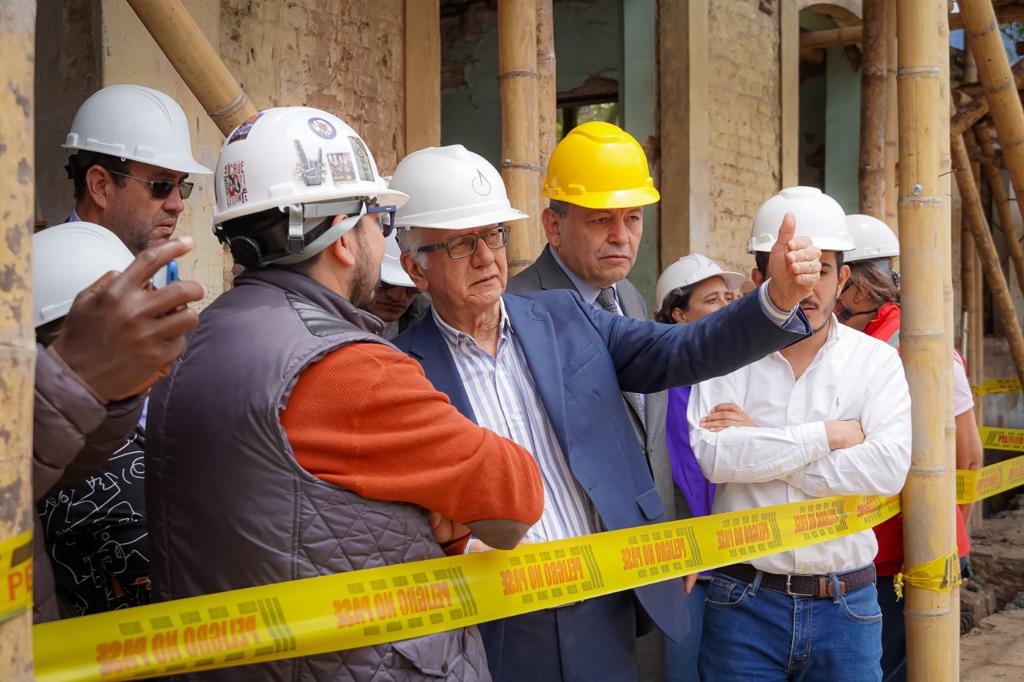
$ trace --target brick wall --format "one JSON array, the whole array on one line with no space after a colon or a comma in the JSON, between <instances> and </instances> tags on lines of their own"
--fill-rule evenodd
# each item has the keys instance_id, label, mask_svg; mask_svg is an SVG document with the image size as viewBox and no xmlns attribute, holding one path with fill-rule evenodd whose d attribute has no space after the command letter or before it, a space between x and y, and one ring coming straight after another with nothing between
<instances>
[{"instance_id":1,"label":"brick wall","mask_svg":"<svg viewBox=\"0 0 1024 682\"><path fill-rule=\"evenodd\" d=\"M404 149L403 38L404 0L375 0L371 2L338 2L334 0L298 0L286 3L275 0L221 0L220 52L229 69L235 74L257 107L306 104L333 112L351 125L364 137L383 173L391 174Z\"/></svg>"},{"instance_id":2,"label":"brick wall","mask_svg":"<svg viewBox=\"0 0 1024 682\"><path fill-rule=\"evenodd\" d=\"M711 2L709 26L710 138L710 234L708 256L727 268L748 274L754 263L745 248L754 216L761 203L780 189L781 143L779 17L759 11L757 3L727 3Z\"/></svg>"}]
</instances>

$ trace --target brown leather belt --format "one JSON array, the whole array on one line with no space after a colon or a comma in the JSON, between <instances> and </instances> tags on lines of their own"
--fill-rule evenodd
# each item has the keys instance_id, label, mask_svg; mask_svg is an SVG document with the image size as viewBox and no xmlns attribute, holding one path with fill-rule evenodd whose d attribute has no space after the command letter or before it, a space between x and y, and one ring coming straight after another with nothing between
<instances>
[{"instance_id":1,"label":"brown leather belt","mask_svg":"<svg viewBox=\"0 0 1024 682\"><path fill-rule=\"evenodd\" d=\"M792 596L808 596L822 598L834 598L834 584L830 575L783 575L764 572L761 579L760 586ZM876 576L874 565L845 574L837 574L841 595L867 586L875 582ZM753 582L758 572L751 564L733 564L715 570L730 577L747 582Z\"/></svg>"}]
</instances>

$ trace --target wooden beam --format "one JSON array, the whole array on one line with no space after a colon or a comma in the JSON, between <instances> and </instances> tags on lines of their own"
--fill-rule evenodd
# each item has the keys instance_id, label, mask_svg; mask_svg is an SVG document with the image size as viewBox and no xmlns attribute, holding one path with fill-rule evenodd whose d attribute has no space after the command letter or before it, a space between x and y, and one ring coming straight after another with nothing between
<instances>
[{"instance_id":1,"label":"wooden beam","mask_svg":"<svg viewBox=\"0 0 1024 682\"><path fill-rule=\"evenodd\" d=\"M898 118L896 73L897 69L897 17L895 0L886 0L886 49L887 53L886 70L886 95L885 154L885 221L894 232L899 235L897 202L898 196L896 183L898 151Z\"/></svg>"},{"instance_id":2,"label":"wooden beam","mask_svg":"<svg viewBox=\"0 0 1024 682\"><path fill-rule=\"evenodd\" d=\"M10 547L4 567L3 604L11 606L0 613L0 680L33 680L31 536L35 514L31 475L33 387L36 354L30 257L35 207L34 108L36 2L32 0L8 0L0 4L0 174L5 180L0 188L3 217L0 226L0 272L4 273L0 294L0 386L0 452L4 462L0 469L0 489L4 492L0 508L0 542L28 534L27 546ZM8 564L18 557L17 566Z\"/></svg>"},{"instance_id":3,"label":"wooden beam","mask_svg":"<svg viewBox=\"0 0 1024 682\"><path fill-rule=\"evenodd\" d=\"M886 91L886 62L887 54L885 21L886 17L885 0L864 0L863 8L864 24L864 46L861 73L861 115L858 177L859 183L859 212L883 220L885 212L885 156L884 152Z\"/></svg>"},{"instance_id":4,"label":"wooden beam","mask_svg":"<svg viewBox=\"0 0 1024 682\"><path fill-rule=\"evenodd\" d=\"M405 155L423 148L441 145L441 109L440 80L441 76L440 13L439 0L405 0L404 96L405 136Z\"/></svg>"},{"instance_id":5,"label":"wooden beam","mask_svg":"<svg viewBox=\"0 0 1024 682\"><path fill-rule=\"evenodd\" d=\"M956 136L961 135L972 127L989 113L989 108L988 100L984 97L977 97L966 106L957 110L951 121L951 136Z\"/></svg>"},{"instance_id":6,"label":"wooden beam","mask_svg":"<svg viewBox=\"0 0 1024 682\"><path fill-rule=\"evenodd\" d=\"M1010 202L999 167L991 165L983 165L982 167L991 188L993 202L996 206L1000 227L1003 233L1006 248L1014 267L1019 291L1024 292L1024 248L1014 226ZM995 157L995 152L992 142L994 137L994 132L990 126L982 125L977 128L976 136L980 151L984 156Z\"/></svg>"},{"instance_id":7,"label":"wooden beam","mask_svg":"<svg viewBox=\"0 0 1024 682\"><path fill-rule=\"evenodd\" d=\"M783 2L780 7L781 99L782 142L781 147L781 183L784 188L799 185L799 68L800 56L798 48L799 22L799 9L795 2Z\"/></svg>"}]
</instances>

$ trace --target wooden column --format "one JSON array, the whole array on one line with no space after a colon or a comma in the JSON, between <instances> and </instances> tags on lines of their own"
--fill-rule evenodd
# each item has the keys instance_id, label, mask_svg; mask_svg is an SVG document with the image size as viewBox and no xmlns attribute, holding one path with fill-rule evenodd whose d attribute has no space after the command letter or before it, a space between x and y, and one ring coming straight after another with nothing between
<instances>
[{"instance_id":1,"label":"wooden column","mask_svg":"<svg viewBox=\"0 0 1024 682\"><path fill-rule=\"evenodd\" d=\"M127 0L130 5L186 84L223 134L227 135L237 126L256 113L256 109L227 68L180 0Z\"/></svg>"},{"instance_id":2,"label":"wooden column","mask_svg":"<svg viewBox=\"0 0 1024 682\"><path fill-rule=\"evenodd\" d=\"M542 180L539 162L537 42L537 6L535 0L498 0L499 74L502 111L501 171L513 207L529 213L530 219L517 223L511 234L508 246L509 276L514 275L532 263L541 249L539 213L539 199Z\"/></svg>"},{"instance_id":3,"label":"wooden column","mask_svg":"<svg viewBox=\"0 0 1024 682\"><path fill-rule=\"evenodd\" d=\"M964 205L964 215L968 228L972 234L984 277L993 297L993 306L1002 323L1018 378L1024 383L1024 338L1001 266L995 246L985 218L978 190L971 172L968 153L962 137L953 139L953 152L954 168Z\"/></svg>"},{"instance_id":4,"label":"wooden column","mask_svg":"<svg viewBox=\"0 0 1024 682\"><path fill-rule=\"evenodd\" d=\"M537 0L537 49L538 97L539 163L542 175L546 173L547 163L554 148L557 144L557 97L556 58L554 34L553 0ZM540 201L543 209L545 199L541 197Z\"/></svg>"},{"instance_id":5,"label":"wooden column","mask_svg":"<svg viewBox=\"0 0 1024 682\"><path fill-rule=\"evenodd\" d=\"M996 205L999 220L999 224L1004 236L1004 241L1015 271L1019 291L1024 292L1024 249L1015 228L1008 194L998 167L991 164L983 164L982 168L991 188L993 201ZM993 131L988 125L980 125L975 134L982 157L994 158L995 152L992 142Z\"/></svg>"},{"instance_id":6,"label":"wooden column","mask_svg":"<svg viewBox=\"0 0 1024 682\"><path fill-rule=\"evenodd\" d=\"M963 221L963 235L961 241L961 268L962 304L965 314L964 319L966 326L966 341L964 353L967 362L968 376L971 385L980 385L984 380L983 291L982 293L983 280L972 235L966 224L966 215ZM976 421L979 425L984 424L984 397L976 396L974 411Z\"/></svg>"},{"instance_id":7,"label":"wooden column","mask_svg":"<svg viewBox=\"0 0 1024 682\"><path fill-rule=\"evenodd\" d=\"M439 146L441 142L441 96L440 92L441 56L440 13L439 0L405 0L404 44L405 154L428 147Z\"/></svg>"},{"instance_id":8,"label":"wooden column","mask_svg":"<svg viewBox=\"0 0 1024 682\"><path fill-rule=\"evenodd\" d=\"M0 541L3 545L3 588L0 592L0 680L27 680L33 678L31 592L31 542L13 540L31 531L35 515L31 482L32 417L35 355L30 257L34 218L34 71L36 2L32 0L7 0L0 4L0 178L0 201L3 205L0 246L0 359L0 417L0 489L3 493L0 509ZM20 600L23 608L12 608Z\"/></svg>"},{"instance_id":9,"label":"wooden column","mask_svg":"<svg viewBox=\"0 0 1024 682\"><path fill-rule=\"evenodd\" d=\"M949 278L947 258L941 254L949 245L940 177L943 127L920 123L948 119L948 101L944 100L941 61L948 60L946 15L936 1L898 0L899 207L903 310L901 330L901 352L912 397L912 464L903 493L905 564L909 569L947 555L955 545L954 505L956 480L946 452L946 422L951 371L943 291ZM909 584L905 586L908 677L912 682L954 681L956 668L950 663L957 654L958 639L955 635L950 595Z\"/></svg>"},{"instance_id":10,"label":"wooden column","mask_svg":"<svg viewBox=\"0 0 1024 682\"><path fill-rule=\"evenodd\" d=\"M885 0L863 0L863 59L861 73L860 159L858 172L859 184L859 212L881 219L885 217L885 165L884 144L885 140L886 70L887 47L885 21L886 17Z\"/></svg>"},{"instance_id":11,"label":"wooden column","mask_svg":"<svg viewBox=\"0 0 1024 682\"><path fill-rule=\"evenodd\" d=\"M886 0L886 94L885 117L885 223L899 235L898 224L896 170L898 155L898 116L896 71L897 67L897 25L896 0Z\"/></svg>"}]
</instances>

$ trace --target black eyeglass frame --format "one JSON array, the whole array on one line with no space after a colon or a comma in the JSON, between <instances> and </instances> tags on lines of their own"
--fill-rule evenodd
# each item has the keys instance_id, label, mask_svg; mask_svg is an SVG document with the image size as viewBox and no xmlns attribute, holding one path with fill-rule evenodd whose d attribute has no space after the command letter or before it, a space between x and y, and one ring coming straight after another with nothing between
<instances>
[{"instance_id":1,"label":"black eyeglass frame","mask_svg":"<svg viewBox=\"0 0 1024 682\"><path fill-rule=\"evenodd\" d=\"M107 169L109 173L137 180L150 186L150 193L153 198L162 200L167 199L175 188L178 190L182 200L187 200L191 194L194 187L194 183L186 180L176 183L166 180L150 180L121 172Z\"/></svg>"},{"instance_id":2,"label":"black eyeglass frame","mask_svg":"<svg viewBox=\"0 0 1024 682\"><path fill-rule=\"evenodd\" d=\"M392 204L380 206L366 203L366 214L376 214L383 217L378 217L378 223L382 233L385 238L389 237L396 229L396 215L397 207ZM383 215L387 216L385 224Z\"/></svg>"},{"instance_id":3,"label":"black eyeglass frame","mask_svg":"<svg viewBox=\"0 0 1024 682\"><path fill-rule=\"evenodd\" d=\"M499 246L493 246L487 242L486 236L476 233L470 233L459 235L438 243L419 247L416 250L417 253L427 253L445 248L450 259L456 260L471 257L476 251L481 240L493 251L507 247L511 227L507 225L498 225L493 228L489 228L486 233L487 235L498 234L502 240ZM451 242L467 238L468 237L473 239L472 247L469 252L463 255L454 255L451 250Z\"/></svg>"}]
</instances>

